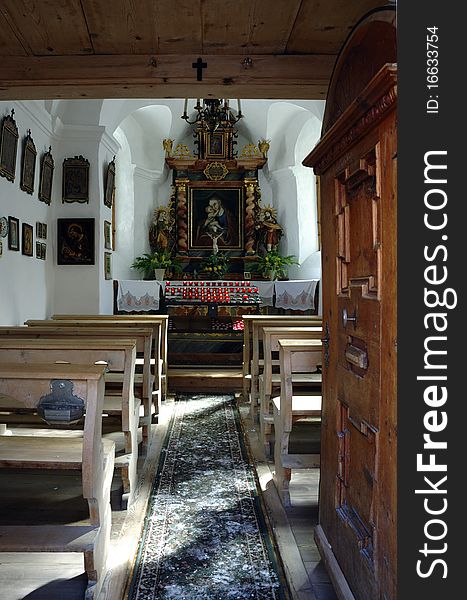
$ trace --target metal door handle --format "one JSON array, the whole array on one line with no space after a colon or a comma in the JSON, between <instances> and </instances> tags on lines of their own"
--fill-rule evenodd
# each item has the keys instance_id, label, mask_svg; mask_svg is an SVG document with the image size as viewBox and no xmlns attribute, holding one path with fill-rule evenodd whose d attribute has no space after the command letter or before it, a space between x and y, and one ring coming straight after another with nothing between
<instances>
[{"instance_id":1,"label":"metal door handle","mask_svg":"<svg viewBox=\"0 0 467 600\"><path fill-rule=\"evenodd\" d=\"M349 322L353 322L354 324L354 328L356 327L357 323L357 313L356 308L353 315L351 317L348 313L346 308L345 307L342 311L342 319L343 327L346 328L346 327Z\"/></svg>"}]
</instances>

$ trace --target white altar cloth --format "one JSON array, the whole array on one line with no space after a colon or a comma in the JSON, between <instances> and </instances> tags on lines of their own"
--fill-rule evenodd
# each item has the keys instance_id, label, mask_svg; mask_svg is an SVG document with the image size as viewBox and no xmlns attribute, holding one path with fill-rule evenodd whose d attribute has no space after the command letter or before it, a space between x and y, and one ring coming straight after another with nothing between
<instances>
[{"instance_id":1,"label":"white altar cloth","mask_svg":"<svg viewBox=\"0 0 467 600\"><path fill-rule=\"evenodd\" d=\"M133 280L119 280L118 284L117 305L117 310L126 312L139 311L153 311L159 309L161 287L164 287L164 282L153 280L149 281Z\"/></svg>"},{"instance_id":2,"label":"white altar cloth","mask_svg":"<svg viewBox=\"0 0 467 600\"><path fill-rule=\"evenodd\" d=\"M274 281L251 281L251 286L258 287L258 291L261 298L262 304L264 306L274 306L273 298L274 294Z\"/></svg>"},{"instance_id":3,"label":"white altar cloth","mask_svg":"<svg viewBox=\"0 0 467 600\"><path fill-rule=\"evenodd\" d=\"M318 278L311 280L300 280L274 281L276 297L275 307L292 310L311 310L315 308L314 297Z\"/></svg>"}]
</instances>

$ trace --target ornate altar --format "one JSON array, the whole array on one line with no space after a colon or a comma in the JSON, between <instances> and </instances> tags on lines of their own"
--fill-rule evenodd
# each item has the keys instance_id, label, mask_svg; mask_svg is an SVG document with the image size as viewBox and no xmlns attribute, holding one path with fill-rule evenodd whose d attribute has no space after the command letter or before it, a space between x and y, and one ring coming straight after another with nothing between
<instances>
[{"instance_id":1,"label":"ornate altar","mask_svg":"<svg viewBox=\"0 0 467 600\"><path fill-rule=\"evenodd\" d=\"M239 153L236 148L238 135L235 125L243 117L239 101L237 112L230 108L228 100L206 99L197 101L194 116L187 114L187 100L182 118L193 126L193 149L169 139L163 140L167 166L173 171L173 192L167 206L156 208L149 235L152 251L168 251L182 269L181 273L173 274L164 291L163 305L170 316L169 349L172 364L191 362L224 363L241 362L242 339L241 314L260 311L260 294L246 281L258 256L276 248L283 230L277 222L275 209L271 206L262 207L258 173L267 162L269 140L259 140L258 144L248 143Z\"/></svg>"},{"instance_id":2,"label":"ornate altar","mask_svg":"<svg viewBox=\"0 0 467 600\"><path fill-rule=\"evenodd\" d=\"M183 266L184 273L191 278L206 275L202 268L207 256L220 253L229 260L228 278L241 278L255 260L259 249L265 252L277 246L282 230L276 220L273 207L260 207L261 195L257 172L266 164L269 140L260 140L257 145L249 142L239 153L236 149L238 133L235 124L243 117L240 106L236 114L230 107L227 100L197 100L195 117L191 122L186 112L187 102L182 117L193 126L193 149L169 139L163 141L167 165L173 172L173 193L168 206L157 208L151 228L150 239L152 250L162 250L159 240L164 243L164 249L169 248Z\"/></svg>"}]
</instances>

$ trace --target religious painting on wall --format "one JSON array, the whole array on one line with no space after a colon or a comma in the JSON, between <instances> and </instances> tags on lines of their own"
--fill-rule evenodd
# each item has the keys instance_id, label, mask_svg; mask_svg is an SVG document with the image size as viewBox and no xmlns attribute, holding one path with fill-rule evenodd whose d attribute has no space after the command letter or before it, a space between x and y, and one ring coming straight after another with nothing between
<instances>
[{"instance_id":1,"label":"religious painting on wall","mask_svg":"<svg viewBox=\"0 0 467 600\"><path fill-rule=\"evenodd\" d=\"M106 280L108 280L112 279L111 259L111 255L112 256L110 252L104 252L104 275Z\"/></svg>"},{"instance_id":2,"label":"religious painting on wall","mask_svg":"<svg viewBox=\"0 0 467 600\"><path fill-rule=\"evenodd\" d=\"M52 187L54 167L54 161L51 152L51 147L49 147L49 151L43 155L41 162L40 178L38 196L40 200L48 205L52 204L51 203Z\"/></svg>"},{"instance_id":3,"label":"religious painting on wall","mask_svg":"<svg viewBox=\"0 0 467 600\"><path fill-rule=\"evenodd\" d=\"M31 131L30 128L24 141L21 168L21 173L20 188L28 193L32 195L34 190L34 184L36 160L37 153L35 145L31 136Z\"/></svg>"},{"instance_id":4,"label":"religious painting on wall","mask_svg":"<svg viewBox=\"0 0 467 600\"><path fill-rule=\"evenodd\" d=\"M4 177L9 181L14 182L15 177L16 161L18 138L18 129L14 117L14 109L11 110L11 115L5 116L2 123L0 142L0 175Z\"/></svg>"},{"instance_id":5,"label":"religious painting on wall","mask_svg":"<svg viewBox=\"0 0 467 600\"><path fill-rule=\"evenodd\" d=\"M89 203L89 161L81 155L73 158L66 158L63 163L63 203L70 203L74 202L85 203Z\"/></svg>"},{"instance_id":6,"label":"religious painting on wall","mask_svg":"<svg viewBox=\"0 0 467 600\"><path fill-rule=\"evenodd\" d=\"M9 250L19 251L20 238L19 229L19 221L17 218L9 216L8 219L8 246Z\"/></svg>"},{"instance_id":7,"label":"religious painting on wall","mask_svg":"<svg viewBox=\"0 0 467 600\"><path fill-rule=\"evenodd\" d=\"M107 168L104 189L104 203L107 207L112 208L115 186L115 155L112 160L109 164Z\"/></svg>"},{"instance_id":8,"label":"religious painting on wall","mask_svg":"<svg viewBox=\"0 0 467 600\"><path fill-rule=\"evenodd\" d=\"M224 250L241 250L243 246L243 191L242 187L203 188L189 187L189 234L188 244L189 250L211 250L217 247Z\"/></svg>"},{"instance_id":9,"label":"religious painting on wall","mask_svg":"<svg viewBox=\"0 0 467 600\"><path fill-rule=\"evenodd\" d=\"M33 256L33 226L24 222L22 225L22 254L28 256Z\"/></svg>"},{"instance_id":10,"label":"religious painting on wall","mask_svg":"<svg viewBox=\"0 0 467 600\"><path fill-rule=\"evenodd\" d=\"M91 218L81 218L75 219L63 218L57 220L57 265L94 265L95 259L95 219Z\"/></svg>"},{"instance_id":11,"label":"religious painting on wall","mask_svg":"<svg viewBox=\"0 0 467 600\"><path fill-rule=\"evenodd\" d=\"M104 221L104 247L107 249L111 250L112 248L111 223L108 221Z\"/></svg>"}]
</instances>

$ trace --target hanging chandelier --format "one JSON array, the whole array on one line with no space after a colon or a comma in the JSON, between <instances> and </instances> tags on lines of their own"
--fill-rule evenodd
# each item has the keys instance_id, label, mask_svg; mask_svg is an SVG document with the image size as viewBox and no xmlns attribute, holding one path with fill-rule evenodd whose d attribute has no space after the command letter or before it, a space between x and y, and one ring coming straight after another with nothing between
<instances>
[{"instance_id":1,"label":"hanging chandelier","mask_svg":"<svg viewBox=\"0 0 467 600\"><path fill-rule=\"evenodd\" d=\"M196 125L198 128L212 132L220 128L232 128L244 116L241 111L241 106L239 98L237 102L238 109L235 115L229 106L229 99L203 99L202 102L198 98L194 109L196 113L192 121L187 114L188 103L188 99L184 100L184 111L181 118L191 125Z\"/></svg>"}]
</instances>

